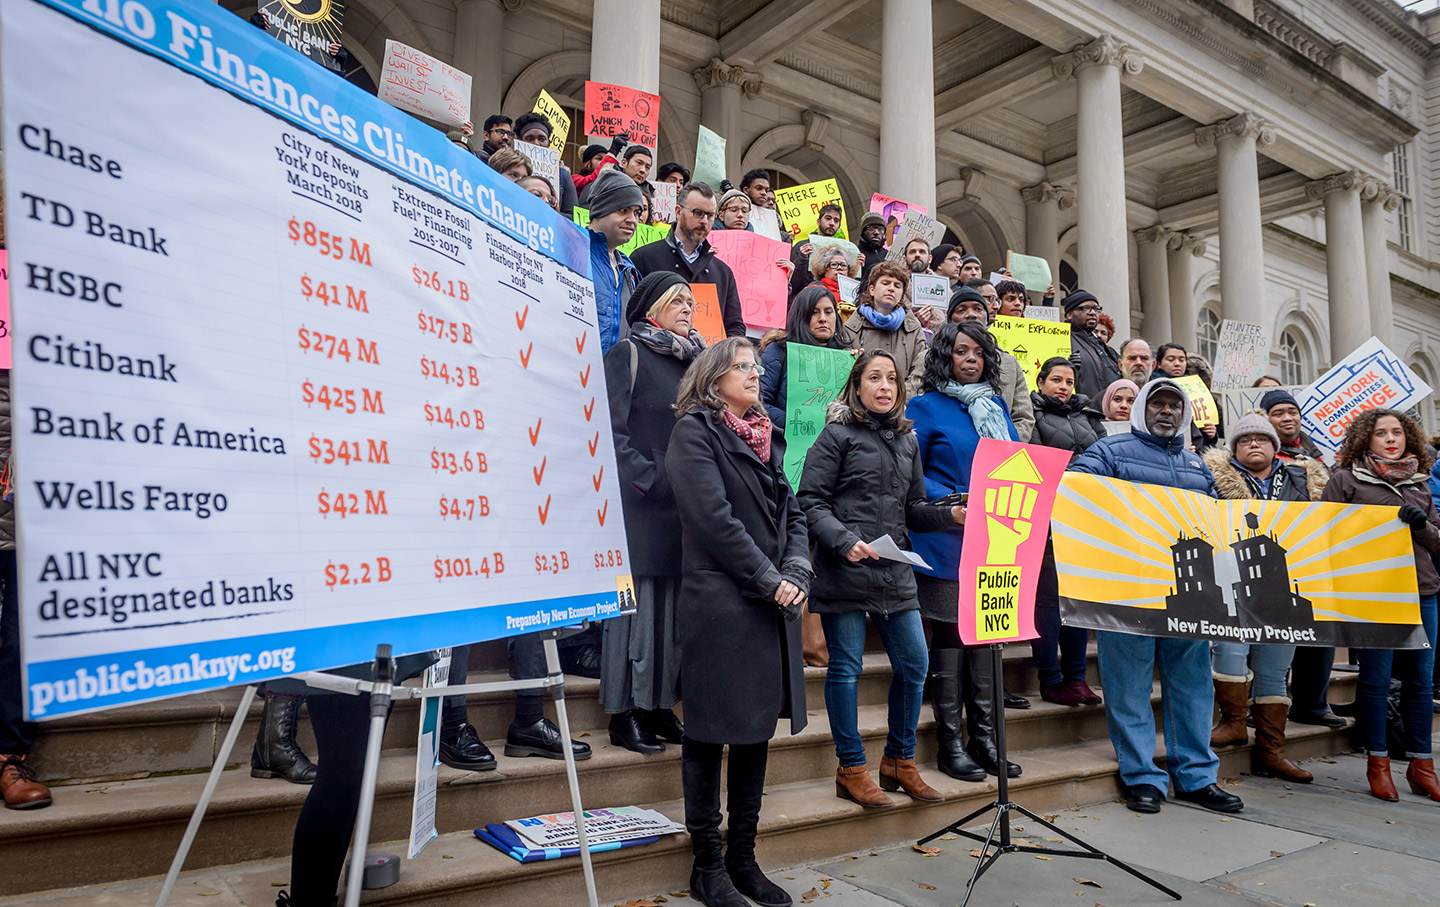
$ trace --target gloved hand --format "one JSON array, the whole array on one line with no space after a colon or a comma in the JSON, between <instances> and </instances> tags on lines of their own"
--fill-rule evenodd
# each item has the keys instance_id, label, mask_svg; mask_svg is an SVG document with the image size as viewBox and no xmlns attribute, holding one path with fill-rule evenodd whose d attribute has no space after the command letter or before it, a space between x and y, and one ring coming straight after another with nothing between
<instances>
[{"instance_id":1,"label":"gloved hand","mask_svg":"<svg viewBox=\"0 0 1440 907\"><path fill-rule=\"evenodd\" d=\"M618 159L628 142L628 134L622 134L613 138L608 153Z\"/></svg>"},{"instance_id":2,"label":"gloved hand","mask_svg":"<svg viewBox=\"0 0 1440 907\"><path fill-rule=\"evenodd\" d=\"M1075 374L1076 381L1078 383L1080 368L1081 370L1081 358L1078 352L1073 352L1069 357L1069 361Z\"/></svg>"},{"instance_id":3,"label":"gloved hand","mask_svg":"<svg viewBox=\"0 0 1440 907\"><path fill-rule=\"evenodd\" d=\"M1409 525L1412 532L1417 532L1423 529L1427 522L1425 512L1419 507L1411 503L1405 503L1399 508L1398 519Z\"/></svg>"}]
</instances>

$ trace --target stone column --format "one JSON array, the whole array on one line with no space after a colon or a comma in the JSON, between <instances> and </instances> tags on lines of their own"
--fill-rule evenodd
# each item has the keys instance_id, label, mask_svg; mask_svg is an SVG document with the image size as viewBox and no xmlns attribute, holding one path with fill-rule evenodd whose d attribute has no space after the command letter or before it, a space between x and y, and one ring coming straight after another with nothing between
<instances>
[{"instance_id":1,"label":"stone column","mask_svg":"<svg viewBox=\"0 0 1440 907\"><path fill-rule=\"evenodd\" d=\"M739 140L743 98L758 97L763 81L760 75L726 63L717 57L704 67L694 70L692 74L701 93L701 124L727 140L726 145L725 174L738 183L740 172L742 146Z\"/></svg>"},{"instance_id":2,"label":"stone column","mask_svg":"<svg viewBox=\"0 0 1440 907\"><path fill-rule=\"evenodd\" d=\"M1141 301L1143 316L1141 335L1151 342L1152 347L1170 341L1172 332L1169 273L1167 254L1167 244L1173 232L1158 224L1135 232L1137 242Z\"/></svg>"},{"instance_id":3,"label":"stone column","mask_svg":"<svg viewBox=\"0 0 1440 907\"><path fill-rule=\"evenodd\" d=\"M1166 244L1171 326L1171 336L1167 340L1179 343L1188 350L1196 350L1199 307L1193 293L1194 281L1192 271L1193 260L1206 254L1206 243L1185 233L1170 232Z\"/></svg>"},{"instance_id":4,"label":"stone column","mask_svg":"<svg viewBox=\"0 0 1440 907\"><path fill-rule=\"evenodd\" d=\"M488 116L501 112L503 45L505 14L507 8L518 11L523 5L523 0L456 0L454 67L472 76L471 117L476 136L476 148L483 139L483 122Z\"/></svg>"},{"instance_id":5,"label":"stone column","mask_svg":"<svg viewBox=\"0 0 1440 907\"><path fill-rule=\"evenodd\" d=\"M1273 128L1253 113L1245 112L1196 131L1196 141L1201 148L1214 147L1217 155L1218 177L1221 304L1225 318L1253 323L1263 320L1265 292L1263 245L1257 154L1257 146L1271 144L1277 139Z\"/></svg>"},{"instance_id":6,"label":"stone column","mask_svg":"<svg viewBox=\"0 0 1440 907\"><path fill-rule=\"evenodd\" d=\"M1053 60L1052 68L1056 78L1077 78L1077 186L1079 241L1079 285L1095 294L1116 324L1117 337L1130 335L1130 316L1127 215L1123 131L1120 97L1121 69L1133 76L1143 69L1143 60L1107 33L1093 41Z\"/></svg>"},{"instance_id":7,"label":"stone column","mask_svg":"<svg viewBox=\"0 0 1440 907\"><path fill-rule=\"evenodd\" d=\"M1307 185L1307 192L1312 199L1323 199L1326 230L1326 249L1331 363L1338 362L1372 335L1361 199L1360 195L1364 178L1354 170L1331 175Z\"/></svg>"},{"instance_id":8,"label":"stone column","mask_svg":"<svg viewBox=\"0 0 1440 907\"><path fill-rule=\"evenodd\" d=\"M1362 227L1364 235L1365 256L1371 332L1389 347L1394 348L1394 319L1390 283L1390 266L1386 212L1394 211L1399 206L1400 198L1389 186L1378 180L1368 180L1362 188Z\"/></svg>"},{"instance_id":9,"label":"stone column","mask_svg":"<svg viewBox=\"0 0 1440 907\"><path fill-rule=\"evenodd\" d=\"M1060 259L1058 218L1060 209L1067 209L1075 204L1075 194L1073 190L1046 182L1020 190L1026 206L1026 254L1043 258L1049 263L1053 283L1059 284L1058 271ZM1043 288L1032 288L1043 292Z\"/></svg>"},{"instance_id":10,"label":"stone column","mask_svg":"<svg viewBox=\"0 0 1440 907\"><path fill-rule=\"evenodd\" d=\"M882 52L879 192L935 211L936 163L935 135L933 26L931 0L884 0L882 20Z\"/></svg>"},{"instance_id":11,"label":"stone column","mask_svg":"<svg viewBox=\"0 0 1440 907\"><path fill-rule=\"evenodd\" d=\"M661 0L594 0L590 80L624 86L656 94L660 94L659 61L661 13Z\"/></svg>"}]
</instances>

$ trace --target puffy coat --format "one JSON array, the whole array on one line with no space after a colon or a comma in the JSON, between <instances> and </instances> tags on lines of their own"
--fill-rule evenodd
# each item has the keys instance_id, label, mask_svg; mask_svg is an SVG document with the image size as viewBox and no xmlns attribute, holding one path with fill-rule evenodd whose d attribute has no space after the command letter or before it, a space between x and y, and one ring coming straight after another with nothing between
<instances>
[{"instance_id":1,"label":"puffy coat","mask_svg":"<svg viewBox=\"0 0 1440 907\"><path fill-rule=\"evenodd\" d=\"M721 315L727 336L744 336L746 332L735 277L728 264L716 257L709 241L703 241L698 248L698 256L693 264L686 260L677 245L673 225L671 231L663 238L634 249L631 258L642 277L656 271L666 270L678 273L689 283L714 283L721 310Z\"/></svg>"},{"instance_id":2,"label":"puffy coat","mask_svg":"<svg viewBox=\"0 0 1440 907\"><path fill-rule=\"evenodd\" d=\"M1419 595L1434 595L1440 592L1440 573L1437 569L1435 558L1440 555L1440 516L1427 487L1427 476L1419 473L1397 485L1390 484L1357 463L1334 471L1322 495L1321 501L1394 507L1407 503L1414 504L1426 513L1427 523L1421 531L1412 533Z\"/></svg>"},{"instance_id":3,"label":"puffy coat","mask_svg":"<svg viewBox=\"0 0 1440 907\"><path fill-rule=\"evenodd\" d=\"M608 351L624 334L624 312L630 296L638 283L640 275L634 264L624 253L618 253L619 277L617 282L615 269L611 266L613 261L606 237L600 233L589 231L591 240L590 270L594 289L602 353Z\"/></svg>"},{"instance_id":4,"label":"puffy coat","mask_svg":"<svg viewBox=\"0 0 1440 907\"><path fill-rule=\"evenodd\" d=\"M1069 466L1069 471L1105 476L1124 481L1165 486L1217 496L1213 476L1201 457L1186 447L1191 417L1191 406L1183 391L1170 379L1160 379L1146 384L1135 401L1130 422L1132 432L1101 438ZM1155 390L1166 385L1180 393L1183 402L1181 419L1176 434L1168 439L1148 433L1144 419L1147 398Z\"/></svg>"},{"instance_id":5,"label":"puffy coat","mask_svg":"<svg viewBox=\"0 0 1440 907\"><path fill-rule=\"evenodd\" d=\"M1064 402L1032 391L1030 397L1035 415L1035 432L1030 441L1049 447L1069 450L1076 454L1082 453L1106 434L1103 424L1104 418L1101 414L1088 407L1089 398L1082 394L1073 395Z\"/></svg>"},{"instance_id":6,"label":"puffy coat","mask_svg":"<svg viewBox=\"0 0 1440 907\"><path fill-rule=\"evenodd\" d=\"M843 323L850 340L849 348L859 350L885 350L895 358L898 372L905 376L907 394L913 398L919 395L925 364L925 355L928 342L919 320L908 310L900 328L894 331L885 331L874 326L857 310Z\"/></svg>"},{"instance_id":7,"label":"puffy coat","mask_svg":"<svg viewBox=\"0 0 1440 907\"><path fill-rule=\"evenodd\" d=\"M1328 471L1315 460L1292 463L1277 459L1273 467L1282 474L1276 477L1280 487L1273 489L1269 499L1285 501L1319 501L1328 480ZM1203 456L1204 463L1211 469L1219 499L1256 499L1260 497L1246 478L1242 467L1233 458L1228 449L1220 447L1207 451Z\"/></svg>"},{"instance_id":8,"label":"puffy coat","mask_svg":"<svg viewBox=\"0 0 1440 907\"><path fill-rule=\"evenodd\" d=\"M1000 381L1002 390L1001 394L1009 410L1016 429L1018 440L1025 443L1038 443L1035 433L1036 418L1033 405L1031 401L1028 380L1016 357L1002 349L1000 353Z\"/></svg>"},{"instance_id":9,"label":"puffy coat","mask_svg":"<svg viewBox=\"0 0 1440 907\"><path fill-rule=\"evenodd\" d=\"M839 613L861 611L886 615L918 608L914 572L908 564L887 560L848 561L845 555L857 542L868 542L887 534L903 549L910 549L907 526L933 533L954 526L948 506L928 503L918 444L913 429L896 430L858 416L845 402L833 401L827 409L827 423L807 454L797 498L808 520L814 551L815 581L811 588L811 613Z\"/></svg>"}]
</instances>

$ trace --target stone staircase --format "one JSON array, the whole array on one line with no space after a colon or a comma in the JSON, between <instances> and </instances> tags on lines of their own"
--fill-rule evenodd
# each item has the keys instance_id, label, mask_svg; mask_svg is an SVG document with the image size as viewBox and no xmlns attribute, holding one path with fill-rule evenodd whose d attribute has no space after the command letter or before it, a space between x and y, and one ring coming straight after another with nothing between
<instances>
[{"instance_id":1,"label":"stone staircase","mask_svg":"<svg viewBox=\"0 0 1440 907\"><path fill-rule=\"evenodd\" d=\"M151 905L239 700L238 689L54 721L45 726L34 758L42 776L55 786L55 805L42 811L0 813L0 905L22 904ZM509 694L471 696L469 717L499 760L498 770L477 775L441 767L437 822L440 835L417 860L404 863L399 885L365 894L364 904L450 905L485 903L581 904L585 900L579 860L569 859L521 866L473 837L472 829L485 823L569 808L562 762L500 756L514 701ZM772 743L759 844L762 865L787 866L896 844L941 827L995 799L996 784L953 782L934 769L935 747L928 705L920 723L918 759L927 780L947 796L943 803L921 805L899 795L897 808L873 812L834 797L835 758L823 701L824 669L806 669L809 726L798 736L777 736ZM286 879L293 826L307 788L249 778L248 757L261 707L255 705L201 829L172 904L269 906ZM1010 756L1026 770L1010 785L1014 800L1048 813L1113 798L1120 790L1102 706L1067 708L1043 702L1038 697L1028 644L1005 650L1006 689L1028 691L1033 708L1006 712ZM594 758L579 764L580 787L587 807L646 804L682 821L679 747L645 758L609 744L596 681L574 678L566 686L572 729L594 748ZM387 731L379 778L371 850L404 854L410 819L418 713L415 701L398 702ZM674 834L655 844L596 855L595 866L602 903L685 887L689 876L688 838ZM873 768L883 751L889 666L879 649L867 652L859 689L859 724ZM1345 731L1291 725L1287 745L1292 758L1305 759L1350 749ZM481 646L471 680L498 679L502 648ZM1222 776L1231 778L1249 770L1249 746L1222 751ZM1335 673L1332 700L1352 700L1355 674ZM301 744L313 755L314 744L302 719ZM1089 669L1098 689L1092 645Z\"/></svg>"}]
</instances>

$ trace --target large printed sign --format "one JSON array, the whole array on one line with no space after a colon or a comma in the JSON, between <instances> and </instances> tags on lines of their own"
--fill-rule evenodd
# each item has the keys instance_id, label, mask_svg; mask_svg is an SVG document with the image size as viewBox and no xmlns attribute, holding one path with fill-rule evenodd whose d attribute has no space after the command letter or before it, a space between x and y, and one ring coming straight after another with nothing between
<instances>
[{"instance_id":1,"label":"large printed sign","mask_svg":"<svg viewBox=\"0 0 1440 907\"><path fill-rule=\"evenodd\" d=\"M630 143L656 148L658 141L658 123L660 96L627 87L587 81L585 85L585 130L588 135L610 137L626 135Z\"/></svg>"},{"instance_id":2,"label":"large printed sign","mask_svg":"<svg viewBox=\"0 0 1440 907\"><path fill-rule=\"evenodd\" d=\"M1015 357L1026 377L1027 387L1036 388L1039 370L1046 360L1057 356L1068 358L1071 351L1070 326L1067 322L1046 321L1008 316L997 316L990 327L990 331L1000 348Z\"/></svg>"},{"instance_id":3,"label":"large printed sign","mask_svg":"<svg viewBox=\"0 0 1440 907\"><path fill-rule=\"evenodd\" d=\"M408 112L458 127L470 121L471 76L435 58L402 43L387 39L385 56L378 89L378 98Z\"/></svg>"},{"instance_id":4,"label":"large printed sign","mask_svg":"<svg viewBox=\"0 0 1440 907\"><path fill-rule=\"evenodd\" d=\"M585 234L424 124L303 60L219 5L126 2L123 17L95 0L0 0L6 193L17 339L12 381L19 551L20 622L27 714L44 718L366 661L381 642L403 654L618 614L615 577L628 569ZM81 168L49 150L78 142L99 166ZM206 68L221 48L237 65Z\"/></svg>"},{"instance_id":5,"label":"large printed sign","mask_svg":"<svg viewBox=\"0 0 1440 907\"><path fill-rule=\"evenodd\" d=\"M1426 643L1419 612L1414 548L1409 528L1395 517L1396 508L1345 504L1214 499L1199 493L1069 472L1064 478L1055 507L1052 525L1062 617L1067 625L1137 634L1233 642L1418 649Z\"/></svg>"},{"instance_id":6,"label":"large printed sign","mask_svg":"<svg viewBox=\"0 0 1440 907\"><path fill-rule=\"evenodd\" d=\"M1367 409L1384 408L1403 410L1428 396L1433 390L1377 338L1372 337L1296 397L1303 416L1304 431L1317 446L1328 453L1338 451L1344 439L1346 428L1355 417Z\"/></svg>"},{"instance_id":7,"label":"large printed sign","mask_svg":"<svg viewBox=\"0 0 1440 907\"><path fill-rule=\"evenodd\" d=\"M338 61L329 52L330 44L341 44L345 6L345 0L264 0L259 9L265 14L270 34L330 70L338 72L340 68ZM113 25L120 25L124 15L123 6L116 0L104 0L104 14ZM90 8L101 9L101 0L92 0ZM136 12L136 23L144 25L145 21ZM147 8L143 4L135 9Z\"/></svg>"}]
</instances>

